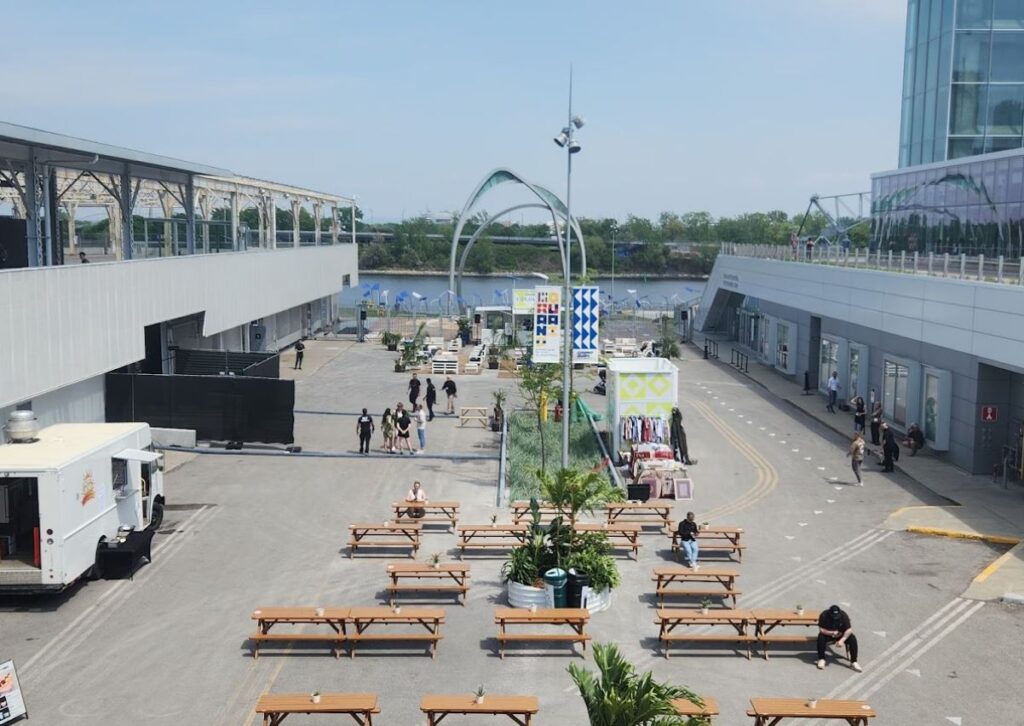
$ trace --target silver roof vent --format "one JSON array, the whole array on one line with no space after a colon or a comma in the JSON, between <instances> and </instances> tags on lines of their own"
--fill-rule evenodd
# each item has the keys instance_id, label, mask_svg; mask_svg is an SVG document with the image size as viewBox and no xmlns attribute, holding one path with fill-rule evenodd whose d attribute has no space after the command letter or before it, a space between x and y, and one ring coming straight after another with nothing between
<instances>
[{"instance_id":1,"label":"silver roof vent","mask_svg":"<svg viewBox=\"0 0 1024 726\"><path fill-rule=\"evenodd\" d=\"M10 443L30 443L36 440L39 432L39 426L38 421L34 414L31 410L15 410L10 413L7 423L4 429Z\"/></svg>"}]
</instances>

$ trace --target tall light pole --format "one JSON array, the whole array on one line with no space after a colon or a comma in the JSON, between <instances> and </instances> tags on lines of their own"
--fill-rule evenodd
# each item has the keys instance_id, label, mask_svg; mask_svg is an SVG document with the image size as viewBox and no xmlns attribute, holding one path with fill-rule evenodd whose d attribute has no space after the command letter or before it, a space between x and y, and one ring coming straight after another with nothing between
<instances>
[{"instance_id":1,"label":"tall light pole","mask_svg":"<svg viewBox=\"0 0 1024 726\"><path fill-rule=\"evenodd\" d=\"M562 298L562 314L564 321L563 359L562 426L562 468L566 470L569 466L569 450L571 407L572 327L571 272L571 236L572 232L571 193L572 156L581 150L581 146L574 138L575 131L584 125L583 119L572 114L572 69L570 65L568 115L568 123L553 140L558 146L566 149L567 159L566 217L563 234L565 267L564 272L564 290Z\"/></svg>"}]
</instances>

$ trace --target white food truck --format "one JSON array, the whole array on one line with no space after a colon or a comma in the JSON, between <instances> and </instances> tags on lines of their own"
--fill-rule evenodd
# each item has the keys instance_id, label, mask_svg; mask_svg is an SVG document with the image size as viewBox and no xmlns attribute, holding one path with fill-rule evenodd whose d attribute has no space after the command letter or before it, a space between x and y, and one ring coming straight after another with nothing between
<instances>
[{"instance_id":1,"label":"white food truck","mask_svg":"<svg viewBox=\"0 0 1024 726\"><path fill-rule=\"evenodd\" d=\"M123 540L131 532L145 532L160 526L164 512L163 455L153 451L150 428L146 423L57 424L36 432L30 412L16 411L6 427L8 443L0 445L0 593L59 591L93 572L99 550Z\"/></svg>"}]
</instances>

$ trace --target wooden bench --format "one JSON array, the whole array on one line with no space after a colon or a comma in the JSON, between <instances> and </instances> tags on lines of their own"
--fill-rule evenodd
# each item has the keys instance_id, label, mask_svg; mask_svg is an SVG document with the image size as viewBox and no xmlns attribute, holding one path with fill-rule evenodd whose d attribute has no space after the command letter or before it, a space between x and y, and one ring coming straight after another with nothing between
<instances>
[{"instance_id":1,"label":"wooden bench","mask_svg":"<svg viewBox=\"0 0 1024 726\"><path fill-rule=\"evenodd\" d=\"M421 525L417 523L404 522L400 523L389 522L382 524L369 524L363 523L349 525L351 536L349 543L349 558L353 557L360 546L371 548L410 548L410 557L414 557L420 546Z\"/></svg>"},{"instance_id":2,"label":"wooden bench","mask_svg":"<svg viewBox=\"0 0 1024 726\"><path fill-rule=\"evenodd\" d=\"M747 715L754 718L755 726L773 726L783 719L828 719L845 721L851 726L867 726L868 720L877 717L876 712L864 701L818 699L813 709L806 698L753 698Z\"/></svg>"},{"instance_id":3,"label":"wooden bench","mask_svg":"<svg viewBox=\"0 0 1024 726\"><path fill-rule=\"evenodd\" d=\"M663 605L664 597L702 597L731 598L735 608L737 596L742 593L734 586L739 575L735 569L716 567L703 567L696 569L673 567L660 567L654 569L653 579L656 583L656 591L659 607ZM672 585L687 584L692 583L714 583L718 588L700 588L696 589L675 587Z\"/></svg>"},{"instance_id":4,"label":"wooden bench","mask_svg":"<svg viewBox=\"0 0 1024 726\"><path fill-rule=\"evenodd\" d=\"M648 502L618 502L606 504L608 524L623 523L637 523L643 525L654 525L671 528L673 521L671 517L674 505L670 502L646 501Z\"/></svg>"},{"instance_id":5,"label":"wooden bench","mask_svg":"<svg viewBox=\"0 0 1024 726\"><path fill-rule=\"evenodd\" d=\"M499 633L497 637L500 658L504 659L506 643L515 641L530 642L567 642L571 644L581 643L585 652L587 643L592 637L585 632L585 627L589 620L590 614L588 610L582 608L576 609L567 608L530 610L518 608L500 607L495 609L495 623L499 625ZM545 625L568 626L572 633L511 633L506 630L508 625Z\"/></svg>"},{"instance_id":6,"label":"wooden bench","mask_svg":"<svg viewBox=\"0 0 1024 726\"><path fill-rule=\"evenodd\" d=\"M747 660L751 658L751 647L757 640L755 635L748 632L748 626L754 622L753 611L746 609L732 609L708 611L694 610L659 609L656 622L660 625L659 638L666 659L670 658L670 647L672 643L735 643L745 646ZM729 625L736 632L694 634L682 632L676 633L676 628L698 626L724 626Z\"/></svg>"},{"instance_id":7,"label":"wooden bench","mask_svg":"<svg viewBox=\"0 0 1024 726\"><path fill-rule=\"evenodd\" d=\"M249 636L252 647L252 655L254 659L258 658L260 645L273 642L322 642L330 644L335 657L339 657L341 648L347 638L345 624L349 612L349 608L279 607L265 607L254 610L250 617L257 623L257 632ZM316 632L270 632L275 626L286 625L327 625L331 630Z\"/></svg>"},{"instance_id":8,"label":"wooden bench","mask_svg":"<svg viewBox=\"0 0 1024 726\"><path fill-rule=\"evenodd\" d=\"M524 523L511 524L503 523L496 524L481 524L461 525L456 528L460 560L464 557L466 550L487 549L511 549L524 543L530 527Z\"/></svg>"},{"instance_id":9,"label":"wooden bench","mask_svg":"<svg viewBox=\"0 0 1024 726\"><path fill-rule=\"evenodd\" d=\"M465 604L466 593L469 589L468 580L471 572L468 565L457 563L439 563L438 567L429 564L411 563L390 563L385 568L390 581L387 587L390 604L395 605L397 594L405 592L422 592L438 594L455 594L457 600ZM402 580L415 580L410 584L400 584Z\"/></svg>"},{"instance_id":10,"label":"wooden bench","mask_svg":"<svg viewBox=\"0 0 1024 726\"><path fill-rule=\"evenodd\" d=\"M613 549L621 549L632 550L634 559L638 559L639 549L641 545L639 538L641 531L641 525L634 523L626 523L606 524L576 523L575 532L600 532L606 534Z\"/></svg>"},{"instance_id":11,"label":"wooden bench","mask_svg":"<svg viewBox=\"0 0 1024 726\"><path fill-rule=\"evenodd\" d=\"M489 413L487 407L461 407L459 415L459 426L463 427L468 423L476 422L481 424L484 429L489 428L490 424Z\"/></svg>"},{"instance_id":12,"label":"wooden bench","mask_svg":"<svg viewBox=\"0 0 1024 726\"><path fill-rule=\"evenodd\" d=\"M458 375L458 357L450 355L440 354L434 356L431 361L431 374L435 376L450 375Z\"/></svg>"},{"instance_id":13,"label":"wooden bench","mask_svg":"<svg viewBox=\"0 0 1024 726\"><path fill-rule=\"evenodd\" d=\"M420 710L428 717L428 726L436 726L448 715L453 714L478 716L483 715L506 716L519 726L531 726L533 717L539 710L538 698L531 696L492 695L488 693L479 704L473 695L426 695L421 698Z\"/></svg>"},{"instance_id":14,"label":"wooden bench","mask_svg":"<svg viewBox=\"0 0 1024 726\"><path fill-rule=\"evenodd\" d=\"M709 697L699 697L703 705L699 705L687 699L673 699L672 704L678 715L690 717L702 717L705 724L711 724L711 718L720 714L719 706L716 700Z\"/></svg>"},{"instance_id":15,"label":"wooden bench","mask_svg":"<svg viewBox=\"0 0 1024 726\"><path fill-rule=\"evenodd\" d=\"M356 643L372 641L383 642L428 642L428 651L432 658L436 657L437 644L442 638L440 627L445 621L444 610L437 608L413 607L403 607L396 609L388 607L350 607L346 621L351 627L347 635L350 657L356 657ZM419 625L427 632L414 632L392 633L370 632L369 628L381 625L385 626L402 625Z\"/></svg>"},{"instance_id":16,"label":"wooden bench","mask_svg":"<svg viewBox=\"0 0 1024 726\"><path fill-rule=\"evenodd\" d=\"M318 702L314 703L311 693L271 693L260 696L254 712L263 715L263 726L278 726L289 714L345 714L351 716L359 726L372 726L372 715L380 713L377 695L366 693L324 693L319 695Z\"/></svg>"},{"instance_id":17,"label":"wooden bench","mask_svg":"<svg viewBox=\"0 0 1024 726\"><path fill-rule=\"evenodd\" d=\"M747 547L740 540L745 529L736 527L708 527L701 530L697 538L700 553L711 552L726 552L731 555L736 553L738 561L742 561L743 550ZM677 527L673 524L666 533L671 537L673 554L678 558L680 554L681 542Z\"/></svg>"},{"instance_id":18,"label":"wooden bench","mask_svg":"<svg viewBox=\"0 0 1024 726\"><path fill-rule=\"evenodd\" d=\"M424 502L403 501L391 503L395 521L402 524L413 523L443 523L453 528L457 525L460 503L456 501L428 501ZM423 517L411 517L411 510L423 511Z\"/></svg>"},{"instance_id":19,"label":"wooden bench","mask_svg":"<svg viewBox=\"0 0 1024 726\"><path fill-rule=\"evenodd\" d=\"M513 519L514 523L519 523L524 522L529 524L532 520L532 513L529 501L514 501L511 506ZM547 523L557 517L565 517L555 506L539 502L538 509L542 523Z\"/></svg>"}]
</instances>

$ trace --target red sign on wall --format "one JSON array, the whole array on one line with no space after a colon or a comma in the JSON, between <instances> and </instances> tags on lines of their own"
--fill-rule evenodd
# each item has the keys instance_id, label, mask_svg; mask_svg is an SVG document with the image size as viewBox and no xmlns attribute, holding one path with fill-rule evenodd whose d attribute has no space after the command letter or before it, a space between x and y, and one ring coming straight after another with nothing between
<instances>
[{"instance_id":1,"label":"red sign on wall","mask_svg":"<svg viewBox=\"0 0 1024 726\"><path fill-rule=\"evenodd\" d=\"M998 419L998 406L982 406L980 416L982 422L989 423L996 422Z\"/></svg>"}]
</instances>

